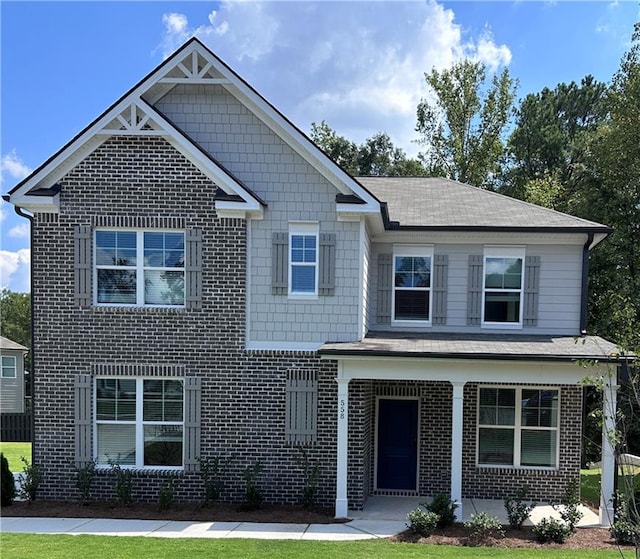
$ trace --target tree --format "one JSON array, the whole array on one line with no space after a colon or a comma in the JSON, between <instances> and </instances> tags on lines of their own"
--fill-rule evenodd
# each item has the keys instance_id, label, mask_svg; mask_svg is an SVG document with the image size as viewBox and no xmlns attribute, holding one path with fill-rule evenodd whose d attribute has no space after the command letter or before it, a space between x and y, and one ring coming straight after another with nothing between
<instances>
[{"instance_id":1,"label":"tree","mask_svg":"<svg viewBox=\"0 0 640 559\"><path fill-rule=\"evenodd\" d=\"M323 120L320 124L312 123L310 136L313 142L330 158L347 172L354 176L358 174L358 148L356 144L342 136L340 136Z\"/></svg>"},{"instance_id":2,"label":"tree","mask_svg":"<svg viewBox=\"0 0 640 559\"><path fill-rule=\"evenodd\" d=\"M428 150L421 156L431 174L435 174L484 188L492 188L500 172L504 146L502 136L511 115L517 82L511 78L507 69L492 78L490 87L485 88L486 70L484 63L464 60L441 72L434 69L424 77L435 95L434 104L424 99L418 104L416 131L422 134L421 142Z\"/></svg>"}]
</instances>

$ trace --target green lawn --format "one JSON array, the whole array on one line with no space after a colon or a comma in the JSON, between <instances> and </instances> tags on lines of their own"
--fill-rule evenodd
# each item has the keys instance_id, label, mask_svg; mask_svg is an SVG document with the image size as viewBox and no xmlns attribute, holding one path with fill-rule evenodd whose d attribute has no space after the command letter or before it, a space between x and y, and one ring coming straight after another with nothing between
<instances>
[{"instance_id":1,"label":"green lawn","mask_svg":"<svg viewBox=\"0 0 640 559\"><path fill-rule=\"evenodd\" d=\"M8 461L10 470L14 473L23 472L24 464L21 460L22 455L28 459L27 460L31 461L31 443L17 442L0 442L0 452L4 454Z\"/></svg>"},{"instance_id":2,"label":"green lawn","mask_svg":"<svg viewBox=\"0 0 640 559\"><path fill-rule=\"evenodd\" d=\"M472 559L476 558L509 559L598 559L631 558L634 554L630 551L622 555L617 551L544 549L511 549L459 547L393 543L386 540L369 540L354 542L248 540L244 539L175 539L130 537L6 534L0 534L2 559L16 559L42 557L57 559L82 557L84 559L114 557L120 559L169 558L192 559L217 557L251 559L327 559L334 558L367 559L373 557L389 559L403 558L438 559Z\"/></svg>"},{"instance_id":3,"label":"green lawn","mask_svg":"<svg viewBox=\"0 0 640 559\"><path fill-rule=\"evenodd\" d=\"M581 471L581 497L582 501L592 506L599 507L600 497L601 469L586 469ZM618 475L618 486L620 490L629 483L630 477L625 481L625 477L622 475ZM640 477L640 472L635 468L636 478Z\"/></svg>"}]
</instances>

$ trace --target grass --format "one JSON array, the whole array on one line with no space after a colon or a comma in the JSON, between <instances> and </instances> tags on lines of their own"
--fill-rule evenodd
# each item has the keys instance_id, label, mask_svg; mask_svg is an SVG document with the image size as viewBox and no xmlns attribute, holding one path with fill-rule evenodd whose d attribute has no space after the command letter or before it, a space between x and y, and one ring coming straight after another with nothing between
<instances>
[{"instance_id":1,"label":"grass","mask_svg":"<svg viewBox=\"0 0 640 559\"><path fill-rule=\"evenodd\" d=\"M31 443L27 442L0 442L0 452L4 454L8 461L10 469L12 473L23 472L24 464L21 460L22 455L31 461Z\"/></svg>"},{"instance_id":2,"label":"grass","mask_svg":"<svg viewBox=\"0 0 640 559\"><path fill-rule=\"evenodd\" d=\"M49 559L117 557L121 559L168 558L188 558L192 559L218 557L253 559L275 559L336 558L363 559L373 557L383 557L387 559L469 559L485 557L495 559L596 559L633 558L633 552L629 551L621 555L619 551L543 549L506 549L475 547L435 546L419 544L395 543L385 540L367 540L355 542L303 541L277 540L159 538L110 536L7 534L0 534L2 559L17 559L37 557L45 557Z\"/></svg>"},{"instance_id":3,"label":"grass","mask_svg":"<svg viewBox=\"0 0 640 559\"><path fill-rule=\"evenodd\" d=\"M601 469L586 469L581 471L581 500L589 505L597 508L599 506L600 498ZM626 486L625 481L625 476L621 474L618 477L618 487L621 489ZM636 478L640 477L640 469L636 468L634 469ZM627 478L627 484L629 481Z\"/></svg>"}]
</instances>

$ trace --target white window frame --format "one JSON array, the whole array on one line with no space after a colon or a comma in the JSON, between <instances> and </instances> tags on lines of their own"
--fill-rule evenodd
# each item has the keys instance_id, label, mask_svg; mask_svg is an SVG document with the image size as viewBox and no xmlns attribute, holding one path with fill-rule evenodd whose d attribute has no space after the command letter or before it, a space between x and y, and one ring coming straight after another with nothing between
<instances>
[{"instance_id":1,"label":"white window frame","mask_svg":"<svg viewBox=\"0 0 640 559\"><path fill-rule=\"evenodd\" d=\"M95 306L106 307L130 307L159 308L186 308L186 266L184 261L182 267L158 267L144 266L144 233L178 233L183 235L184 256L186 260L186 235L184 230L178 229L127 228L101 228L96 228L93 234L93 281L94 289L93 298ZM136 266L109 266L97 264L97 234L104 231L136 233ZM145 291L144 278L146 270L182 272L185 283L185 290L182 303L175 305L158 305L145 303ZM122 303L98 302L98 269L131 270L136 271L136 303Z\"/></svg>"},{"instance_id":2,"label":"white window frame","mask_svg":"<svg viewBox=\"0 0 640 559\"><path fill-rule=\"evenodd\" d=\"M476 466L484 468L505 468L553 471L559 469L560 451L560 427L562 411L561 390L559 386L524 386L502 385L478 385L476 399L477 408L476 429ZM554 427L522 426L522 390L556 391L558 396L557 419L557 425ZM480 423L480 393L482 388L510 390L515 390L515 412L514 425L486 425ZM550 466L541 466L521 465L522 443L522 430L543 431L556 431L555 465ZM514 456L513 464L480 463L480 428L491 429L510 429L514 431L514 446L513 450Z\"/></svg>"},{"instance_id":3,"label":"white window frame","mask_svg":"<svg viewBox=\"0 0 640 559\"><path fill-rule=\"evenodd\" d=\"M288 297L291 299L318 299L319 255L319 222L289 222L288 255ZM294 236L315 236L315 262L301 263L292 261L293 239ZM293 266L313 267L315 272L315 280L313 292L302 292L293 290Z\"/></svg>"},{"instance_id":4,"label":"white window frame","mask_svg":"<svg viewBox=\"0 0 640 559\"><path fill-rule=\"evenodd\" d=\"M185 421L184 412L186 396L185 381L184 377L142 377L120 376L100 376L95 378L93 385L93 431L95 435L93 443L93 455L97 461L98 455L98 425L135 425L135 442L136 464L121 464L121 469L134 469L180 471L184 470L185 454ZM144 380L160 380L183 381L183 416L181 422L169 421L143 421ZM97 420L98 380L106 380L134 380L136 384L136 397L135 401L136 415L136 420ZM182 426L182 466L144 465L144 425L157 425ZM97 462L97 466L103 468L110 468L110 464Z\"/></svg>"},{"instance_id":5,"label":"white window frame","mask_svg":"<svg viewBox=\"0 0 640 559\"><path fill-rule=\"evenodd\" d=\"M404 326L416 326L418 327L431 326L432 322L434 265L434 245L394 245L393 251L391 271L392 275L391 282L392 289L391 300L391 321L393 325ZM429 258L430 262L430 284L428 288L397 288L395 285L395 269L397 257L420 257ZM416 320L396 319L395 298L396 291L427 291L429 295L428 319L424 320Z\"/></svg>"},{"instance_id":6,"label":"white window frame","mask_svg":"<svg viewBox=\"0 0 640 559\"><path fill-rule=\"evenodd\" d=\"M17 358L14 356L7 356L3 355L1 358L1 378L10 378L12 379L17 378ZM5 360L10 360L14 363L11 365L5 365ZM12 371L12 374L6 374L5 371L9 372Z\"/></svg>"},{"instance_id":7,"label":"white window frame","mask_svg":"<svg viewBox=\"0 0 640 559\"><path fill-rule=\"evenodd\" d=\"M499 329L523 329L524 294L525 276L525 262L526 248L523 246L485 246L483 258L482 281L481 322L481 327ZM519 289L504 289L486 288L486 280L487 258L514 258L521 259L522 263L521 284ZM518 292L520 297L519 314L518 322L493 322L485 321L485 310L486 296L487 292Z\"/></svg>"}]
</instances>

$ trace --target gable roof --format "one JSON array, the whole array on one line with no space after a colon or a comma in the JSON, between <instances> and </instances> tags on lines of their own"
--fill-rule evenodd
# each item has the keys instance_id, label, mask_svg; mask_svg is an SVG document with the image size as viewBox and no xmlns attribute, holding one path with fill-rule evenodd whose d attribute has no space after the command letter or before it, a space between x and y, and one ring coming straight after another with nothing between
<instances>
[{"instance_id":1,"label":"gable roof","mask_svg":"<svg viewBox=\"0 0 640 559\"><path fill-rule=\"evenodd\" d=\"M28 351L28 348L3 336L0 336L0 349L16 351Z\"/></svg>"},{"instance_id":2,"label":"gable roof","mask_svg":"<svg viewBox=\"0 0 640 559\"><path fill-rule=\"evenodd\" d=\"M531 232L550 231L556 232L595 233L604 237L612 230L606 226L489 191L448 179L425 177L358 177L357 179L387 205L390 229L425 230L507 231Z\"/></svg>"}]
</instances>

